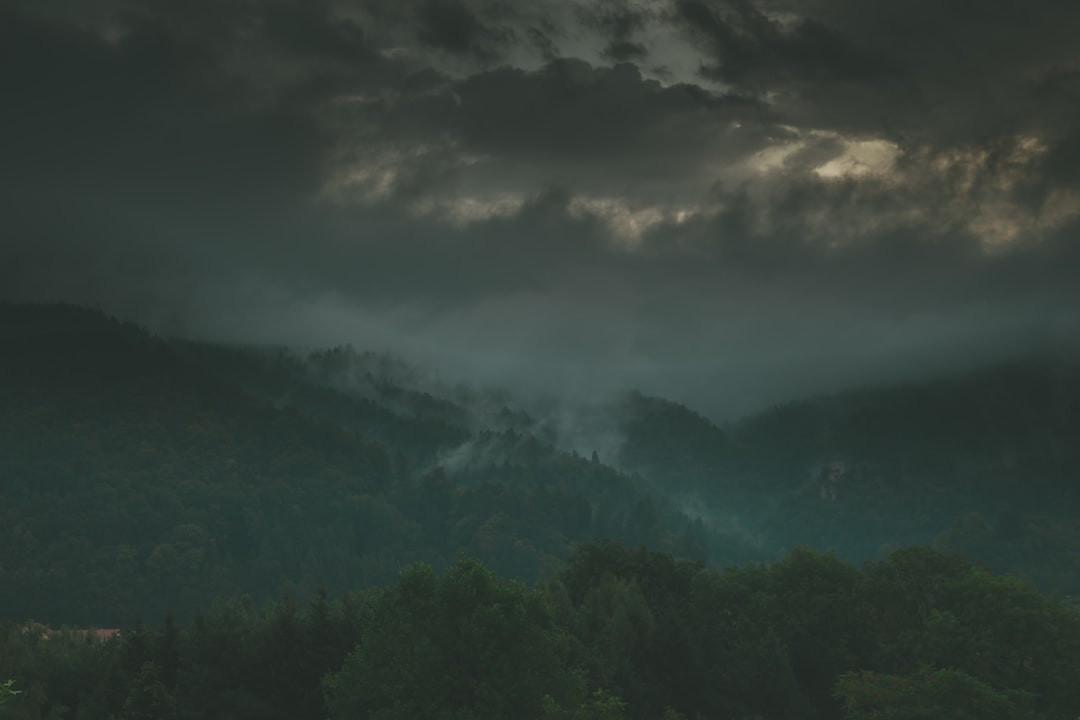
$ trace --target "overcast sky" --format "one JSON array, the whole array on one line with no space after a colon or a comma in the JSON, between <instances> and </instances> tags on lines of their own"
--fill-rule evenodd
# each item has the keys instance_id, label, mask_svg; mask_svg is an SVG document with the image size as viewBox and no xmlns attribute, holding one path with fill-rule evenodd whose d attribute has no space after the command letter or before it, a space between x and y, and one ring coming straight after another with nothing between
<instances>
[{"instance_id":1,"label":"overcast sky","mask_svg":"<svg viewBox=\"0 0 1080 720\"><path fill-rule=\"evenodd\" d=\"M92 304L163 333L223 339L392 350L464 379L592 394L630 386L673 397L720 419L796 395L972 365L1028 348L1070 342L1080 327L1080 3L1072 0L557 0L0 0L0 297L22 300L63 300Z\"/></svg>"}]
</instances>

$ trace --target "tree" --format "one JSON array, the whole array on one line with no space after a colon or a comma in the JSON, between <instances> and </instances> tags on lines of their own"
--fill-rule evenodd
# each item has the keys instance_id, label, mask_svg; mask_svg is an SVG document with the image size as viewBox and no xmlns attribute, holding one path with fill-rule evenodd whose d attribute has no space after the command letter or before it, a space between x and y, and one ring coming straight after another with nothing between
<instances>
[{"instance_id":1,"label":"tree","mask_svg":"<svg viewBox=\"0 0 1080 720\"><path fill-rule=\"evenodd\" d=\"M0 707L7 705L12 699L21 693L21 691L13 690L14 680L8 680L0 685Z\"/></svg>"},{"instance_id":2,"label":"tree","mask_svg":"<svg viewBox=\"0 0 1080 720\"><path fill-rule=\"evenodd\" d=\"M176 720L176 702L160 678L160 668L152 662L145 662L142 667L123 705L123 716L125 720Z\"/></svg>"},{"instance_id":3,"label":"tree","mask_svg":"<svg viewBox=\"0 0 1080 720\"><path fill-rule=\"evenodd\" d=\"M870 672L855 672L841 675L836 684L835 693L842 706L844 720L863 720L870 717L879 720L1037 720L1042 717L1032 710L1033 697L1028 694L998 690L958 670L927 670L904 676L881 675Z\"/></svg>"},{"instance_id":4,"label":"tree","mask_svg":"<svg viewBox=\"0 0 1080 720\"><path fill-rule=\"evenodd\" d=\"M449 720L483 717L492 719L541 716L546 694L561 700L571 694L572 676L566 665L566 639L556 628L539 593L527 591L520 583L500 581L476 561L463 559L440 579L427 565L416 565L403 573L397 585L376 597L370 625L362 630L360 641L339 672L326 677L324 687L331 718L367 718L382 720L404 720L420 717Z\"/></svg>"},{"instance_id":5,"label":"tree","mask_svg":"<svg viewBox=\"0 0 1080 720\"><path fill-rule=\"evenodd\" d=\"M544 698L544 709L543 720L626 720L625 710L626 705L620 698L601 689L596 691L572 710L564 709L550 697Z\"/></svg>"}]
</instances>

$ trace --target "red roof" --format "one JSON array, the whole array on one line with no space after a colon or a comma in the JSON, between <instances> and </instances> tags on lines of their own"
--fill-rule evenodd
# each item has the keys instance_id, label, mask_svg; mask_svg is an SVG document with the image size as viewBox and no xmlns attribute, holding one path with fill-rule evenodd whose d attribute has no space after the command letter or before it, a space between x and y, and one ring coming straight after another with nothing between
<instances>
[{"instance_id":1,"label":"red roof","mask_svg":"<svg viewBox=\"0 0 1080 720\"><path fill-rule=\"evenodd\" d=\"M48 629L45 634L48 637L65 634L69 634L84 638L88 637L103 640L111 639L117 636L121 633L120 629L111 628L109 629L76 629L64 630Z\"/></svg>"}]
</instances>

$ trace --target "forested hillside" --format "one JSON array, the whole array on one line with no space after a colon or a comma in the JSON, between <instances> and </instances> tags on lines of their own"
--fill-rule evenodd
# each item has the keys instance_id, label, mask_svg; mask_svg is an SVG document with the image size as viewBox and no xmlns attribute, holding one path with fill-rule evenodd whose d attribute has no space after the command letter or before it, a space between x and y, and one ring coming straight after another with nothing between
<instances>
[{"instance_id":1,"label":"forested hillside","mask_svg":"<svg viewBox=\"0 0 1080 720\"><path fill-rule=\"evenodd\" d=\"M635 393L581 412L619 443L609 459L573 451L543 405L528 411L502 391L447 385L393 358L343 347L327 351L232 347L156 337L84 307L0 305L0 677L13 679L5 710L13 718L314 718L522 717L552 720L687 718L900 718L913 707L934 718L978 708L977 718L1072 718L1080 701L1073 678L1080 676L1080 616L1074 606L952 555L901 544L931 542L1058 591L1077 588L1080 531L1074 518L1079 389L1075 365L1032 360L908 387L861 391L791 403L721 428L685 406ZM85 627L125 627L119 638L97 639ZM85 628L72 636L54 630L63 625ZM841 560L874 560L860 569Z\"/></svg>"},{"instance_id":2,"label":"forested hillside","mask_svg":"<svg viewBox=\"0 0 1080 720\"><path fill-rule=\"evenodd\" d=\"M854 391L790 402L719 428L687 407L637 394L617 406L612 420L621 424L625 441L617 463L625 471L641 473L654 487L664 488L677 506L706 520L706 526L741 535L767 553L782 552L801 543L832 549L851 561L878 558L907 543L933 543L1034 581L1044 589L1080 595L1080 520L1080 361L1071 353L1024 357L1013 362L901 386Z\"/></svg>"},{"instance_id":3,"label":"forested hillside","mask_svg":"<svg viewBox=\"0 0 1080 720\"><path fill-rule=\"evenodd\" d=\"M503 391L448 385L391 357L345 347L313 353L284 348L240 348L156 337L92 310L70 306L0 305L0 524L0 617L55 623L122 625L172 609L183 619L218 596L308 597L320 586L334 593L389 582L412 561L447 567L463 552L526 584L550 576L575 543L601 538L658 548L720 566L775 559L801 543L832 550L850 561L879 558L908 543L936 544L1067 594L1080 594L1080 527L1075 518L1080 373L1066 360L1030 360L904 387L869 390L789 403L722 428L682 405L633 393L603 406L600 425L618 444L602 458L573 451L542 406L527 411Z\"/></svg>"},{"instance_id":4,"label":"forested hillside","mask_svg":"<svg viewBox=\"0 0 1080 720\"><path fill-rule=\"evenodd\" d=\"M78 307L0 305L0 541L0 617L53 623L123 625L170 609L185 619L216 596L249 593L261 599L289 592L306 597L322 585L334 593L391 581L400 569L419 559L444 568L463 552L481 559L498 572L530 582L552 573L573 543L602 537L669 548L685 556L705 558L710 540L701 524L667 507L627 474L558 450L530 435L506 427L476 432L466 410L379 379L369 397L340 390L348 352L315 354L309 358L271 351L239 350L158 339L135 327ZM448 474L436 461L444 452L468 450L473 461Z\"/></svg>"}]
</instances>

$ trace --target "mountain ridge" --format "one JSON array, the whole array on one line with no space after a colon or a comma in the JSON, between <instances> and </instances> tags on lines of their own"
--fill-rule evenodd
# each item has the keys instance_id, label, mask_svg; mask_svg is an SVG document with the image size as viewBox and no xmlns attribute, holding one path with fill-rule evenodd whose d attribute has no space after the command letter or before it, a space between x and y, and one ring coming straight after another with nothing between
<instances>
[{"instance_id":1,"label":"mountain ridge","mask_svg":"<svg viewBox=\"0 0 1080 720\"><path fill-rule=\"evenodd\" d=\"M260 597L388 582L407 563L422 559L444 568L460 553L475 555L500 572L531 582L550 573L575 544L598 537L651 546L721 565L773 560L801 543L831 549L852 561L880 557L899 545L935 543L1066 593L1080 587L1069 559L1080 547L1080 531L1072 517L1076 453L1068 439L1077 429L1079 375L1072 360L1021 362L901 387L865 389L789 403L721 427L682 404L631 392L595 408L524 408L505 392L436 383L391 358L346 347L306 354L285 348L241 348L159 337L86 307L0 305L0 422L3 571L0 615L117 623L171 605L183 613L217 594L252 592ZM941 437L959 419L975 415L971 423Z\"/></svg>"}]
</instances>

